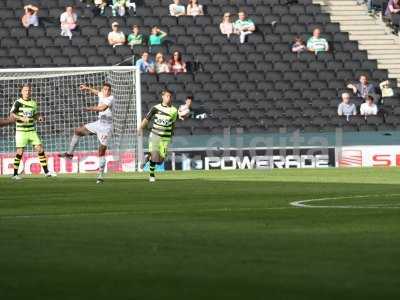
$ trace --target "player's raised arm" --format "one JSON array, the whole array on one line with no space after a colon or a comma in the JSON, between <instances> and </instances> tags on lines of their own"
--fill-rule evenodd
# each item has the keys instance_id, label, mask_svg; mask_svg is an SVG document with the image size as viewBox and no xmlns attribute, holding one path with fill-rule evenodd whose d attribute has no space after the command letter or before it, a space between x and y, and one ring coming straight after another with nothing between
<instances>
[{"instance_id":1,"label":"player's raised arm","mask_svg":"<svg viewBox=\"0 0 400 300\"><path fill-rule=\"evenodd\" d=\"M79 89L82 91L92 94L96 96L98 96L99 92L99 91L84 84L80 85Z\"/></svg>"}]
</instances>

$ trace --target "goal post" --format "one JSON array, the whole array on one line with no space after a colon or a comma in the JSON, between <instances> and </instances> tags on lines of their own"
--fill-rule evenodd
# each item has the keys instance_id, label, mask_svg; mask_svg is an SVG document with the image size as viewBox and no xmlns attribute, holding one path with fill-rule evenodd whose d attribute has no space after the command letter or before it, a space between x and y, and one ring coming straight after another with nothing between
<instances>
[{"instance_id":1,"label":"goal post","mask_svg":"<svg viewBox=\"0 0 400 300\"><path fill-rule=\"evenodd\" d=\"M32 88L32 99L37 101L40 114L44 117L44 122L35 124L48 156L50 170L59 173L71 173L95 171L98 166L97 152L99 144L97 137L93 135L81 138L76 149L76 155L72 161L57 157L59 153L66 151L75 128L97 120L99 113L83 111L85 107L97 105L98 100L96 96L80 91L79 86L85 84L100 90L104 82L111 84L114 100L112 108L113 116L113 134L107 151L107 163L108 171L139 171L143 152L143 146L142 137L138 134L142 116L141 109L141 101L140 72L135 66L114 66L112 67L77 67L55 68L5 69L0 69L0 118L4 118L9 115L12 105L20 96L21 87L25 84L29 84ZM0 174L10 174L12 166L12 158L15 153L15 125L0 128ZM25 161L23 165L25 173L34 173L39 170L36 157L31 146L25 149Z\"/></svg>"}]
</instances>

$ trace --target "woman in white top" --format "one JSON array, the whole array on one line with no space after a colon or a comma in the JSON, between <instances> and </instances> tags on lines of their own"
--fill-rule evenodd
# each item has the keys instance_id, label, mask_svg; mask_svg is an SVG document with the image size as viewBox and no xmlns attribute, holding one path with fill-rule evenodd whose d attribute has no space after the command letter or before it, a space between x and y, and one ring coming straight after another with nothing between
<instances>
[{"instance_id":1,"label":"woman in white top","mask_svg":"<svg viewBox=\"0 0 400 300\"><path fill-rule=\"evenodd\" d=\"M233 24L230 19L230 14L229 12L225 12L222 21L220 24L220 30L222 34L227 36L229 38L230 36L233 32L234 31Z\"/></svg>"},{"instance_id":2,"label":"woman in white top","mask_svg":"<svg viewBox=\"0 0 400 300\"><path fill-rule=\"evenodd\" d=\"M164 55L160 52L156 54L155 59L155 70L157 74L162 73L169 73L169 67L167 63L165 62Z\"/></svg>"},{"instance_id":3,"label":"woman in white top","mask_svg":"<svg viewBox=\"0 0 400 300\"><path fill-rule=\"evenodd\" d=\"M72 31L76 29L77 25L77 19L78 19L77 15L73 10L72 6L67 6L65 12L61 14L60 18L61 28L61 35L64 36L68 36L71 40L72 36Z\"/></svg>"},{"instance_id":4,"label":"woman in white top","mask_svg":"<svg viewBox=\"0 0 400 300\"><path fill-rule=\"evenodd\" d=\"M39 26L39 22L38 15L39 8L33 5L29 4L24 7L24 10L25 12L21 19L22 24L25 28L29 28L31 26Z\"/></svg>"},{"instance_id":5,"label":"woman in white top","mask_svg":"<svg viewBox=\"0 0 400 300\"><path fill-rule=\"evenodd\" d=\"M184 16L185 14L185 6L180 4L180 0L173 0L174 3L169 5L169 11L171 16L179 17L180 16Z\"/></svg>"},{"instance_id":6,"label":"woman in white top","mask_svg":"<svg viewBox=\"0 0 400 300\"><path fill-rule=\"evenodd\" d=\"M195 16L204 15L203 10L203 6L198 4L198 1L196 0L189 0L187 7L187 15L190 16Z\"/></svg>"},{"instance_id":7,"label":"woman in white top","mask_svg":"<svg viewBox=\"0 0 400 300\"><path fill-rule=\"evenodd\" d=\"M366 102L362 104L361 105L360 110L360 114L364 116L375 115L377 115L378 111L377 105L373 102L374 100L373 96L369 95L366 98Z\"/></svg>"}]
</instances>

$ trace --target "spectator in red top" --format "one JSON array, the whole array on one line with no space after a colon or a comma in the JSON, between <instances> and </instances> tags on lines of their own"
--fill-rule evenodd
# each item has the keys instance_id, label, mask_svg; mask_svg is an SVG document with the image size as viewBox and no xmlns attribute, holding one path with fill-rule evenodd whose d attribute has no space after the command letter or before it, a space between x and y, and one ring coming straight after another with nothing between
<instances>
[{"instance_id":1,"label":"spectator in red top","mask_svg":"<svg viewBox=\"0 0 400 300\"><path fill-rule=\"evenodd\" d=\"M186 67L186 63L183 61L181 53L178 51L176 51L173 53L173 57L171 59L169 64L170 66L169 68L171 73L177 74L181 73L185 73L187 72Z\"/></svg>"}]
</instances>

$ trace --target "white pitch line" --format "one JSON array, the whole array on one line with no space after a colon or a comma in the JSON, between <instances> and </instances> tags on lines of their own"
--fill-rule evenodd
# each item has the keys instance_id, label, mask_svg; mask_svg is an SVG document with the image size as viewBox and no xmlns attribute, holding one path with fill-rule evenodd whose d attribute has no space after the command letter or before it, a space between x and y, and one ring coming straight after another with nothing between
<instances>
[{"instance_id":1,"label":"white pitch line","mask_svg":"<svg viewBox=\"0 0 400 300\"><path fill-rule=\"evenodd\" d=\"M337 200L353 199L358 198L384 197L393 197L400 196L400 194L368 194L366 195L340 196L336 197L330 197L310 199L305 200L301 200L290 202L290 205L297 207L306 208L346 208L369 209L375 209L379 208L390 209L400 209L400 204L397 206L383 204L363 205L309 205L305 203L310 203L322 201Z\"/></svg>"}]
</instances>

